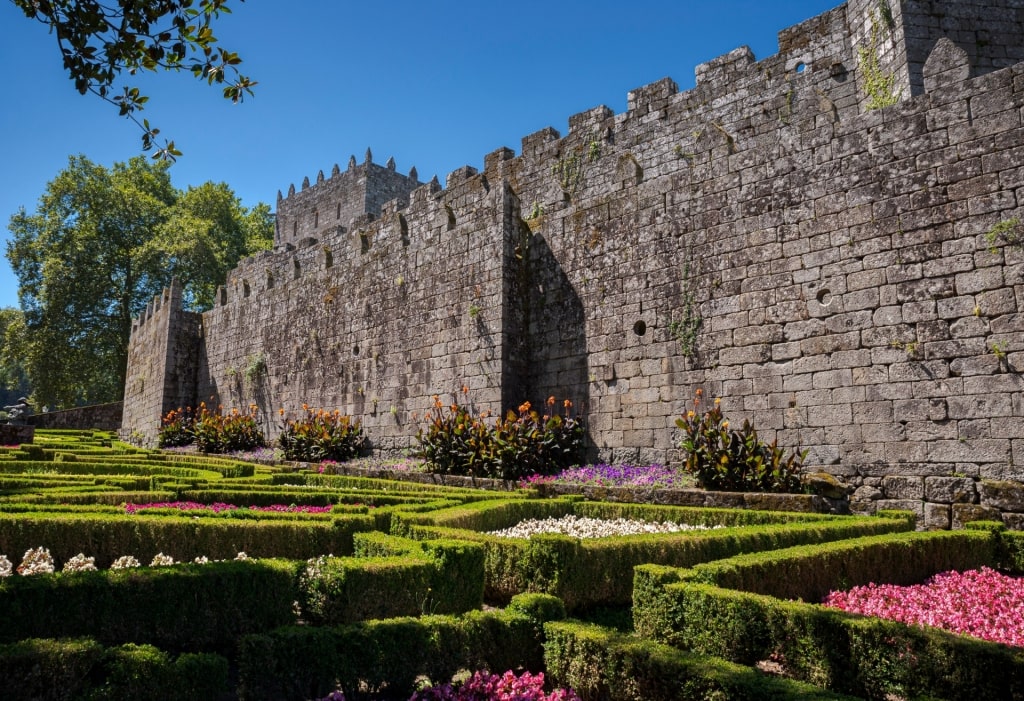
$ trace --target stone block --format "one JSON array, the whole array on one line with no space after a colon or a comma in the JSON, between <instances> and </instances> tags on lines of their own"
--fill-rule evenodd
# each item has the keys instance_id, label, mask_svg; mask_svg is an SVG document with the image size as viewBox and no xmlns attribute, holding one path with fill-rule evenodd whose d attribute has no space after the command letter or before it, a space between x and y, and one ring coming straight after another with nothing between
<instances>
[{"instance_id":1,"label":"stone block","mask_svg":"<svg viewBox=\"0 0 1024 701\"><path fill-rule=\"evenodd\" d=\"M949 476L931 476L924 479L924 498L928 501L948 504L953 503L975 503L977 499L977 493L974 480L969 478Z\"/></svg>"},{"instance_id":2,"label":"stone block","mask_svg":"<svg viewBox=\"0 0 1024 701\"><path fill-rule=\"evenodd\" d=\"M947 504L925 503L924 510L923 527L928 530L946 530L950 528L951 522L951 507Z\"/></svg>"},{"instance_id":3,"label":"stone block","mask_svg":"<svg viewBox=\"0 0 1024 701\"><path fill-rule=\"evenodd\" d=\"M963 528L964 524L975 521L1001 521L1001 512L994 507L977 504L953 504L951 510L952 528L956 529Z\"/></svg>"},{"instance_id":4,"label":"stone block","mask_svg":"<svg viewBox=\"0 0 1024 701\"><path fill-rule=\"evenodd\" d=\"M924 502L919 500L881 499L874 502L877 510L894 510L909 511L914 513L919 521L924 517Z\"/></svg>"},{"instance_id":5,"label":"stone block","mask_svg":"<svg viewBox=\"0 0 1024 701\"><path fill-rule=\"evenodd\" d=\"M919 500L924 498L924 479L920 477L913 477L894 475L889 475L882 478L881 485L881 489L886 499L909 500Z\"/></svg>"},{"instance_id":6,"label":"stone block","mask_svg":"<svg viewBox=\"0 0 1024 701\"><path fill-rule=\"evenodd\" d=\"M1024 513L1024 483L1012 481L995 481L983 479L978 484L981 504L1004 511Z\"/></svg>"}]
</instances>

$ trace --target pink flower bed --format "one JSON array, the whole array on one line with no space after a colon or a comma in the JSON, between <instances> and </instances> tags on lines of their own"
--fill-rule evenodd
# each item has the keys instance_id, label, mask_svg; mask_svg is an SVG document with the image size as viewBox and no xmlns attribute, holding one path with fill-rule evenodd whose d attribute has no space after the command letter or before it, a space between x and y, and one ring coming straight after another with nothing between
<instances>
[{"instance_id":1,"label":"pink flower bed","mask_svg":"<svg viewBox=\"0 0 1024 701\"><path fill-rule=\"evenodd\" d=\"M959 573L954 571L937 574L921 585L905 586L869 584L843 592L831 592L822 603L827 606L850 612L879 617L904 623L937 627L956 633L1003 644L1024 647L1024 579L1010 577L984 567L978 570Z\"/></svg>"},{"instance_id":2,"label":"pink flower bed","mask_svg":"<svg viewBox=\"0 0 1024 701\"><path fill-rule=\"evenodd\" d=\"M205 504L186 501L177 501L173 502L158 502L143 504L135 504L129 503L125 505L126 513L133 514L142 510L160 508L177 509L182 511L201 510L207 510L217 513L244 508L255 511L272 512L319 513L328 513L332 511L332 506L277 505L240 507L232 504L222 503Z\"/></svg>"},{"instance_id":3,"label":"pink flower bed","mask_svg":"<svg viewBox=\"0 0 1024 701\"><path fill-rule=\"evenodd\" d=\"M571 690L557 689L548 694L544 693L544 673L531 675L528 671L517 677L511 670L500 675L478 670L473 676L460 685L445 684L418 692L411 697L410 701L580 701L578 696Z\"/></svg>"}]
</instances>

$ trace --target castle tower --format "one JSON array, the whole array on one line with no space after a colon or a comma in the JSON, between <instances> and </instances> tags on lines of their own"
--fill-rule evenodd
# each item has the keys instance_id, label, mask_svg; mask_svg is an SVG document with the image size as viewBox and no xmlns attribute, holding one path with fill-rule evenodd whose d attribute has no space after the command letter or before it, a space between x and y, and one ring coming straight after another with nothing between
<instances>
[{"instance_id":1,"label":"castle tower","mask_svg":"<svg viewBox=\"0 0 1024 701\"><path fill-rule=\"evenodd\" d=\"M309 238L320 240L327 234L340 229L347 229L354 219L367 215L376 216L384 203L397 198L407 200L409 193L421 184L411 172L410 178L395 171L393 167L380 166L367 159L364 163L356 164L353 157L346 170L340 171L336 166L330 178L319 177L312 186L306 178L300 191L289 190L288 196L278 200L275 246L284 246Z\"/></svg>"}]
</instances>

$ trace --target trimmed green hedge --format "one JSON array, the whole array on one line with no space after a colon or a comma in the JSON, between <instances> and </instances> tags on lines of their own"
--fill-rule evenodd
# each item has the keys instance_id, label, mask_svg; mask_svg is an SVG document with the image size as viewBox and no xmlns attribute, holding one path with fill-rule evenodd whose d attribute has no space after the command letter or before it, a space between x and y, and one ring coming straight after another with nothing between
<instances>
[{"instance_id":1,"label":"trimmed green hedge","mask_svg":"<svg viewBox=\"0 0 1024 701\"><path fill-rule=\"evenodd\" d=\"M991 521L978 521L965 524L966 530L980 530L992 533L995 540L996 557L995 568L1014 574L1024 574L1024 532L1008 530L1004 523Z\"/></svg>"},{"instance_id":2,"label":"trimmed green hedge","mask_svg":"<svg viewBox=\"0 0 1024 701\"><path fill-rule=\"evenodd\" d=\"M294 701L323 697L340 686L350 701L358 700L386 688L390 697L407 698L415 690L417 679L424 676L437 683L448 681L459 669L481 669L500 670L525 668L535 672L543 670L542 626L550 616L565 612L547 597L530 596L515 600L505 611L473 611L461 616L429 616L371 621L336 628L314 627L288 627L242 638L239 647L239 698L244 701Z\"/></svg>"},{"instance_id":3,"label":"trimmed green hedge","mask_svg":"<svg viewBox=\"0 0 1024 701\"><path fill-rule=\"evenodd\" d=\"M0 642L11 642L26 638L46 638L90 636L105 644L148 643L170 650L207 651L231 651L239 635L269 630L296 621L292 606L297 596L295 581L300 564L293 561L262 560L217 562L207 564L10 577L0 580L0 609L3 613Z\"/></svg>"},{"instance_id":4,"label":"trimmed green hedge","mask_svg":"<svg viewBox=\"0 0 1024 701\"><path fill-rule=\"evenodd\" d=\"M96 558L96 567L106 567L119 556L132 555L147 564L159 551L181 561L190 561L199 555L212 559L231 559L240 551L252 556L303 559L328 553L347 555L352 553L352 537L354 532L374 530L375 522L370 515L339 515L328 521L309 519L301 520L195 519L188 516L174 516L60 514L42 513L0 514L0 554L5 554L13 562L30 548L47 547L59 564L81 552Z\"/></svg>"},{"instance_id":5,"label":"trimmed green hedge","mask_svg":"<svg viewBox=\"0 0 1024 701\"><path fill-rule=\"evenodd\" d=\"M364 620L425 614L442 614L461 613L482 606L484 583L484 553L480 545L463 541L395 541L388 545L370 537L359 550L361 557L349 558L321 557L309 562L300 580L300 599L304 617L316 625L340 625Z\"/></svg>"},{"instance_id":6,"label":"trimmed green hedge","mask_svg":"<svg viewBox=\"0 0 1024 701\"><path fill-rule=\"evenodd\" d=\"M995 551L992 535L982 532L961 531L901 534L742 556L685 569L646 565L635 568L634 621L637 634L683 649L748 665L770 658L780 661L790 675L828 689L871 698L884 698L888 693L907 698L930 696L942 698L1024 699L1024 651L927 628L849 614L834 609L725 588L709 583L714 582L818 600L824 587L839 589L872 581L916 583L939 571L993 565Z\"/></svg>"},{"instance_id":7,"label":"trimmed green hedge","mask_svg":"<svg viewBox=\"0 0 1024 701\"><path fill-rule=\"evenodd\" d=\"M684 579L742 591L769 595L778 598L819 602L831 591L878 582L901 585L917 584L940 571L973 569L994 564L996 556L995 541L989 534L966 531L936 531L889 534L747 554L723 560L695 565Z\"/></svg>"},{"instance_id":8,"label":"trimmed green hedge","mask_svg":"<svg viewBox=\"0 0 1024 701\"><path fill-rule=\"evenodd\" d=\"M712 657L684 652L670 646L620 633L594 625L564 622L551 622L544 625L546 641L544 645L547 679L554 686L573 688L584 701L704 701L710 699L737 701L762 701L770 699L808 701L840 700L853 698L824 690L803 682L770 676L751 668Z\"/></svg>"},{"instance_id":9,"label":"trimmed green hedge","mask_svg":"<svg viewBox=\"0 0 1024 701\"><path fill-rule=\"evenodd\" d=\"M634 566L651 563L683 567L728 557L739 553L778 549L800 544L832 541L869 534L892 532L911 528L905 520L870 517L827 518L819 516L818 520L789 523L663 534L649 534L583 540L557 534L538 535L528 539L512 539L440 527L414 526L409 527L411 537L424 539L447 538L470 540L482 543L485 550L486 602L500 603L521 592L537 591L559 596L570 611L601 605L626 605L632 601Z\"/></svg>"},{"instance_id":10,"label":"trimmed green hedge","mask_svg":"<svg viewBox=\"0 0 1024 701\"><path fill-rule=\"evenodd\" d=\"M360 557L384 557L410 555L425 559L430 565L426 591L418 599L421 605L419 609L395 615L407 615L411 613L459 613L480 607L483 603L485 552L480 544L458 539L444 539L419 541L391 536L379 532L358 533L353 538L356 555Z\"/></svg>"},{"instance_id":11,"label":"trimmed green hedge","mask_svg":"<svg viewBox=\"0 0 1024 701\"><path fill-rule=\"evenodd\" d=\"M0 697L8 701L61 701L76 699L85 701L136 698L165 699L169 701L210 701L228 692L228 661L219 655L185 653L173 659L166 653L150 645L127 644L119 647L105 648L94 640L84 638L68 640L33 639L0 646Z\"/></svg>"}]
</instances>

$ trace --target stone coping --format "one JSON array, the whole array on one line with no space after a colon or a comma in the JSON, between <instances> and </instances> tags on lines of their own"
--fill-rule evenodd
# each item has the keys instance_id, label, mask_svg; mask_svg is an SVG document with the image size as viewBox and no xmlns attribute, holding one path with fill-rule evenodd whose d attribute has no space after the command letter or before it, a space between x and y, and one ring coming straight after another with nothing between
<instances>
[{"instance_id":1,"label":"stone coping","mask_svg":"<svg viewBox=\"0 0 1024 701\"><path fill-rule=\"evenodd\" d=\"M849 503L844 499L833 499L811 494L788 494L725 492L672 488L582 485L542 483L529 487L540 498L552 498L570 495L580 495L590 500L599 501L716 508L739 508L757 510L834 514L850 514ZM519 483L500 479L412 472L396 470L348 467L342 464L331 468L331 474L396 480L444 486L509 491L517 489ZM298 467L315 466L311 463L289 463Z\"/></svg>"}]
</instances>

